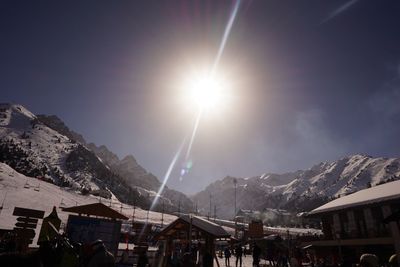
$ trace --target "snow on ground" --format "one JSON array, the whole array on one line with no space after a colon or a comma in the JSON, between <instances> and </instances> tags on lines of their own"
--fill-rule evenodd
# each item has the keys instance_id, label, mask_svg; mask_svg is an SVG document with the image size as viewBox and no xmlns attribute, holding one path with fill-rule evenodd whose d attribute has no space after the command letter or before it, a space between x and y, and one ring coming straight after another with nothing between
<instances>
[{"instance_id":1,"label":"snow on ground","mask_svg":"<svg viewBox=\"0 0 400 267\"><path fill-rule=\"evenodd\" d=\"M2 210L0 210L0 228L5 229L12 229L16 222L17 217L12 215L13 211L15 207L20 207L32 209L44 210L47 217L55 205L59 216L63 223L67 223L68 213L61 211L61 207L66 207L93 203L101 201L130 218L132 218L134 210L132 206L120 203L115 197L111 200L98 198L90 195L84 196L74 191L59 187L50 183L41 181L35 178L27 177L19 173L4 163L0 163L0 198ZM157 224L161 224L161 213L144 210L136 207L135 212L135 221L139 221ZM163 219L163 224L165 225L170 223L176 219L176 216L164 214ZM37 234L41 226L41 220L38 221Z\"/></svg>"}]
</instances>

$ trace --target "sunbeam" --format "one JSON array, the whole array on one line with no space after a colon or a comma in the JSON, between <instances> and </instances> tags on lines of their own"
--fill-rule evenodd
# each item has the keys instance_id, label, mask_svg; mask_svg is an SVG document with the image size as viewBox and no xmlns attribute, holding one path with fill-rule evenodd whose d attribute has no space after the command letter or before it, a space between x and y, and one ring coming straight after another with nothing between
<instances>
[{"instance_id":1,"label":"sunbeam","mask_svg":"<svg viewBox=\"0 0 400 267\"><path fill-rule=\"evenodd\" d=\"M228 22L225 28L225 29L218 52L215 60L213 66L211 73L212 74L215 72L218 66L219 62L221 58L227 41L229 36L234 22L238 12L241 1L242 0L236 0L235 4L230 15Z\"/></svg>"},{"instance_id":2,"label":"sunbeam","mask_svg":"<svg viewBox=\"0 0 400 267\"><path fill-rule=\"evenodd\" d=\"M183 149L184 145L186 141L186 139L185 137L174 157L169 166L167 171L165 175L162 183L159 189L155 198L154 199L150 208L151 211L155 206L156 205L159 198L162 193L174 167Z\"/></svg>"},{"instance_id":3,"label":"sunbeam","mask_svg":"<svg viewBox=\"0 0 400 267\"><path fill-rule=\"evenodd\" d=\"M203 109L200 109L197 115L195 122L190 140L187 151L186 152L185 158L184 165L183 169L181 171L179 180L181 181L183 180L183 176L188 172L190 167L191 167L191 164L189 164L189 158L192 147L194 140L199 124L203 111Z\"/></svg>"},{"instance_id":4,"label":"sunbeam","mask_svg":"<svg viewBox=\"0 0 400 267\"><path fill-rule=\"evenodd\" d=\"M206 108L218 103L214 103L221 98L220 86L219 81L215 80L215 75L227 41L240 6L241 0L237 0L234 5L223 34L219 49L213 64L211 70L207 72L205 76L200 79L195 80L196 84L190 89L198 89L191 92L195 94L191 95L195 98L199 105L199 109L197 113L186 152L184 160L184 165L181 170L179 180L182 181L184 175L188 173L192 164L189 160L193 145L200 122L202 116ZM153 210L166 185L186 143L187 138L185 137L183 141L171 162L165 175L162 183L151 205L150 210Z\"/></svg>"}]
</instances>

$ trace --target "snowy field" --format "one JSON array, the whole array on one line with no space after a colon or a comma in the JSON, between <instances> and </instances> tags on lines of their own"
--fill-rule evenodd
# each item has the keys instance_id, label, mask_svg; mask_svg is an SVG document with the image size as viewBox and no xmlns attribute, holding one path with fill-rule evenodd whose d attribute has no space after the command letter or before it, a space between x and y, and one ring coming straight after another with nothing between
<instances>
[{"instance_id":1,"label":"snowy field","mask_svg":"<svg viewBox=\"0 0 400 267\"><path fill-rule=\"evenodd\" d=\"M2 208L0 211L0 228L5 229L12 229L16 222L17 217L12 215L14 208L19 207L41 210L45 211L45 216L49 215L55 205L62 223L67 223L68 213L61 211L61 207L68 207L77 205L81 205L93 203L100 201L131 218L134 210L132 206L120 203L114 196L112 200L106 199L101 199L90 195L84 196L74 191L62 188L46 182L41 181L35 178L27 177L19 173L4 163L0 163L0 204ZM154 212L135 208L135 221L146 221L157 224L161 224L162 213ZM168 224L175 220L176 216L165 214L163 220L164 225ZM38 233L41 226L41 220L39 220L36 232Z\"/></svg>"}]
</instances>

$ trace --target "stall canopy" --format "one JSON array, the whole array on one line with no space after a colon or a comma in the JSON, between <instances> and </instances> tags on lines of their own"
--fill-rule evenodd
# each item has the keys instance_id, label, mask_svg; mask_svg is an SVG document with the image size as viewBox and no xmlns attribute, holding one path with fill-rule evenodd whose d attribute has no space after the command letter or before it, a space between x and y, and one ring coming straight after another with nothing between
<instances>
[{"instance_id":1,"label":"stall canopy","mask_svg":"<svg viewBox=\"0 0 400 267\"><path fill-rule=\"evenodd\" d=\"M62 210L66 212L76 213L80 215L94 216L103 217L107 218L114 219L128 220L128 217L111 208L107 206L102 203L92 203L94 204L89 204L85 205L63 208Z\"/></svg>"},{"instance_id":2,"label":"stall canopy","mask_svg":"<svg viewBox=\"0 0 400 267\"><path fill-rule=\"evenodd\" d=\"M182 215L159 233L156 236L157 239L165 239L169 236L173 236L177 231L186 230L191 226L193 230L196 230L206 235L211 236L214 238L229 238L230 234L220 226L214 223L202 218L197 216L187 215Z\"/></svg>"}]
</instances>

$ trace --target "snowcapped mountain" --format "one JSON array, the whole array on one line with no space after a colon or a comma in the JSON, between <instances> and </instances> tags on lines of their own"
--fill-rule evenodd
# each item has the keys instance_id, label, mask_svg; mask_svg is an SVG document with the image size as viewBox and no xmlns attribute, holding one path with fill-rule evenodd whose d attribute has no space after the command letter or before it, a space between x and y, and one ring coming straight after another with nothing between
<instances>
[{"instance_id":1,"label":"snowcapped mountain","mask_svg":"<svg viewBox=\"0 0 400 267\"><path fill-rule=\"evenodd\" d=\"M206 189L194 195L192 199L203 213L208 213L210 208L210 194L212 206L216 206L218 216L225 218L232 218L234 213L235 180L236 181L237 209L264 210L268 208L283 209L296 212L310 210L334 198L349 194L365 188L389 181L400 179L400 158L375 158L365 155L353 155L331 162L325 162L318 164L307 170L302 170L281 174L264 174L260 176L248 178L242 178L226 177L209 185Z\"/></svg>"},{"instance_id":2,"label":"snowcapped mountain","mask_svg":"<svg viewBox=\"0 0 400 267\"><path fill-rule=\"evenodd\" d=\"M72 131L56 116L35 115L20 105L8 104L0 104L0 162L4 162L19 172L25 175L38 178L55 184L59 186L66 187L81 191L82 194L89 194L98 195L109 198L113 194L121 201L127 203L134 203L144 208L148 208L155 196L160 183L156 177L148 172L137 163L133 156L128 156L121 160L104 146L98 148L93 144L87 144L82 136ZM192 208L190 200L183 194L174 190L166 189L161 198L167 210L176 211L180 201L186 205L181 205L182 210L188 210Z\"/></svg>"}]
</instances>

